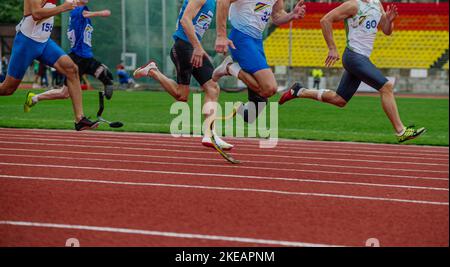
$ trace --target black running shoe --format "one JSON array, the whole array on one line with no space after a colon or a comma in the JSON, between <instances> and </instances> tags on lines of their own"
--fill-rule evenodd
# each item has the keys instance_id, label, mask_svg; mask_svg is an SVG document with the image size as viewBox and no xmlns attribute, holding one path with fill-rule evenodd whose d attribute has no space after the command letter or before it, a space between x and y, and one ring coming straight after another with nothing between
<instances>
[{"instance_id":1,"label":"black running shoe","mask_svg":"<svg viewBox=\"0 0 450 267\"><path fill-rule=\"evenodd\" d=\"M92 130L97 128L99 125L99 121L91 122L88 118L84 117L77 123L75 123L75 127L76 131Z\"/></svg>"},{"instance_id":2,"label":"black running shoe","mask_svg":"<svg viewBox=\"0 0 450 267\"><path fill-rule=\"evenodd\" d=\"M287 102L296 98L298 98L300 91L304 88L302 84L298 82L293 83L291 86L282 96L279 101L279 105L282 105Z\"/></svg>"}]
</instances>

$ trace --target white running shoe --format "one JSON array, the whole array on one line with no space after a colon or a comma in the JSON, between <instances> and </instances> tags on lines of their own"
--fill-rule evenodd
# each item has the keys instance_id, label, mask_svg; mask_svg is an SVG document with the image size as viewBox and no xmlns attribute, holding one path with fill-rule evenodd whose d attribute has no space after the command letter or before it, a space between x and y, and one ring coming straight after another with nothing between
<instances>
[{"instance_id":1,"label":"white running shoe","mask_svg":"<svg viewBox=\"0 0 450 267\"><path fill-rule=\"evenodd\" d=\"M230 76L230 74L227 69L228 65L233 63L233 60L231 56L227 56L222 63L214 70L212 78L215 82L219 81L223 76Z\"/></svg>"},{"instance_id":2,"label":"white running shoe","mask_svg":"<svg viewBox=\"0 0 450 267\"><path fill-rule=\"evenodd\" d=\"M216 141L219 146L224 150L231 150L234 146L230 144L229 144L216 135ZM211 137L205 136L204 136L202 140L202 142L203 146L210 147L214 147L213 143L212 142Z\"/></svg>"},{"instance_id":3,"label":"white running shoe","mask_svg":"<svg viewBox=\"0 0 450 267\"><path fill-rule=\"evenodd\" d=\"M142 66L135 70L135 71L133 74L134 78L137 79L144 77L148 77L151 70L158 70L158 66L157 65L154 61L151 61L146 64L147 65Z\"/></svg>"}]
</instances>

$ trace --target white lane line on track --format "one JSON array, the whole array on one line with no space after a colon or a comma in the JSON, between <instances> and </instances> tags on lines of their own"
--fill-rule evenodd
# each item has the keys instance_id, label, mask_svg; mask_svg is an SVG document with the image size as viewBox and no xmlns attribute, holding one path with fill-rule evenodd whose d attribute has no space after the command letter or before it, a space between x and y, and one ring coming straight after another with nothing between
<instances>
[{"instance_id":1,"label":"white lane line on track","mask_svg":"<svg viewBox=\"0 0 450 267\"><path fill-rule=\"evenodd\" d=\"M104 168L104 170L111 171L119 170L122 171L131 171L138 172L142 171L146 172L150 171L154 173L167 174L192 175L199 176L207 176L249 179L272 180L317 183L344 184L345 185L373 186L380 187L401 188L431 190L444 191L448 191L448 188L425 187L419 186L388 184L365 183L357 182L350 182L327 180L318 180L311 178L294 178L278 177L264 176L242 175L233 174L211 173L197 173L177 172L170 172L154 170L126 169L116 169ZM117 163L117 162L124 163L133 163L155 165L195 166L200 167L218 167L215 165L198 164L186 163L178 163L156 162L141 161L119 160L111 160L91 158L79 158L55 156L38 156L20 155L0 154L0 156L3 155L24 158L39 158L88 161L108 162ZM430 177L405 176L378 174L369 174L329 172L311 171L307 171L314 173L322 173L333 174L369 176L406 179L425 180L431 180L448 181L448 178ZM272 170L279 170L277 169L252 167L245 167L248 169L253 169L257 170L261 169ZM79 168L91 168L88 166L82 166ZM9 165L1 162L0 165ZM39 166L37 163L32 166ZM234 168L232 165L225 165ZM296 170L299 172L304 172L301 170ZM51 165L55 167L60 165ZM94 167L98 169L102 167ZM238 167L241 168L246 168L244 167Z\"/></svg>"},{"instance_id":2,"label":"white lane line on track","mask_svg":"<svg viewBox=\"0 0 450 267\"><path fill-rule=\"evenodd\" d=\"M374 170L412 172L439 173L444 173L448 174L449 171L430 170L418 169L406 169L390 168L368 167L360 166L342 165L324 164L320 164L297 162L299 163L294 162L254 161L246 160L245 163L254 163L263 166L273 164L288 165L297 166L307 166L337 168L353 169ZM57 150L35 149L24 149L8 148L0 147L0 151L12 151L17 152L21 151L29 153L29 152L50 153L86 155L86 152L72 151ZM170 159L177 159L186 160L186 157L168 156L145 155L139 154L108 153L95 152L96 155L127 157L149 158ZM189 157L188 160L200 161L215 162L225 162L221 159L206 158L194 157ZM216 165L211 164L211 166L225 168L236 168L238 167L231 165ZM278 169L289 170L296 170L296 169L280 167L278 168L272 168L262 167L264 169L273 169L280 170ZM248 166L240 166L237 168L249 168ZM178 163L184 163L182 162L175 162ZM256 168L260 169L260 167Z\"/></svg>"},{"instance_id":3,"label":"white lane line on track","mask_svg":"<svg viewBox=\"0 0 450 267\"><path fill-rule=\"evenodd\" d=\"M12 136L15 139L23 139L27 140L31 139L36 140L42 140L49 141L47 140L77 141L81 141L89 143L101 143L129 145L144 145L148 146L155 145L162 145L176 147L181 146L191 148L197 148L201 147L200 139L192 142L194 140L186 138L183 140L177 140L177 138L173 138L170 140L167 138L146 140L123 140L116 136L114 139L110 138L106 139L101 137L86 137L74 136L48 135L43 135L39 136L35 135L17 134L0 134L0 138L5 138L9 140ZM338 153L342 152L367 153L371 155L378 154L382 155L393 154L398 157L398 155L419 155L422 159L424 155L428 155L428 158L434 158L439 159L439 157L449 157L449 153L427 152L412 152L414 151L403 152L388 150L360 149L353 149L326 147L321 146L319 147L312 145L303 145L298 147L306 150L319 152L324 151L335 151ZM244 150L259 150L257 144L249 145L251 144L240 144L234 143ZM280 148L290 152L296 153L292 150L293 146L286 146L278 144L276 149L281 152ZM436 157L429 157L429 155L438 156ZM169 140L171 144L167 144ZM185 141L191 141L188 143Z\"/></svg>"},{"instance_id":4,"label":"white lane line on track","mask_svg":"<svg viewBox=\"0 0 450 267\"><path fill-rule=\"evenodd\" d=\"M9 144L45 146L56 146L69 147L88 148L92 149L92 148L121 150L140 151L150 151L186 153L193 154L201 154L214 155L218 154L212 150L206 151L191 151L180 149L164 149L142 148L119 147L107 146L81 145L69 144L55 144L45 143L23 142L3 141L2 144ZM273 158L296 159L323 160L343 161L360 162L382 163L384 164L388 163L393 164L410 164L415 165L438 166L443 166L448 167L448 163L436 163L414 162L385 161L379 160L371 160L355 159L353 158L349 159L331 158L309 157L305 157L282 155L271 155L263 154L237 153L236 155L242 156L267 157Z\"/></svg>"},{"instance_id":5,"label":"white lane line on track","mask_svg":"<svg viewBox=\"0 0 450 267\"><path fill-rule=\"evenodd\" d=\"M405 156L380 154L362 153L350 153L328 152L323 152L329 150L308 151L289 150L252 148L239 148L239 151L250 152L259 152L271 156L279 155L278 153L301 155L318 155L316 154L324 155L345 157L378 158L396 159L401 158L406 160L411 159L423 159L435 161L441 161L448 162L448 155L444 156L433 157L421 155L420 156ZM52 142L58 144L75 141L79 143L88 143L118 145L119 147L123 147L131 145L141 148L148 147L152 147L151 144L144 144L109 141L103 141L81 140L76 139L68 140L61 139L57 140L46 138L31 138L34 141L43 141L47 143ZM162 144L153 144L154 146L180 148L182 147L189 152L193 152L203 148L200 144L196 146L191 146L180 143L181 144L174 144L171 142L166 142ZM10 138L6 137L0 137L0 140L4 140L8 141L13 140L30 140L30 138L21 137ZM412 153L405 153L408 155ZM195 150L188 150L193 149Z\"/></svg>"},{"instance_id":6,"label":"white lane line on track","mask_svg":"<svg viewBox=\"0 0 450 267\"><path fill-rule=\"evenodd\" d=\"M32 180L47 181L72 182L117 185L142 186L175 188L194 189L222 191L247 192L272 194L294 196L316 197L327 198L335 198L342 199L359 200L380 201L402 203L406 203L430 205L448 206L449 202L427 201L421 200L401 199L365 196L345 195L335 194L315 193L297 192L277 190L260 189L250 188L221 187L197 185L177 184L152 183L144 182L127 182L103 180L89 179L56 178L42 177L12 176L8 175L0 175L0 179Z\"/></svg>"},{"instance_id":7,"label":"white lane line on track","mask_svg":"<svg viewBox=\"0 0 450 267\"><path fill-rule=\"evenodd\" d=\"M142 230L125 228L105 227L96 226L76 225L45 223L36 222L14 221L0 221L0 225L6 225L28 227L34 227L60 229L81 230L85 231L106 232L120 234L129 234L136 235L153 236L171 238L175 238L194 239L203 240L222 241L236 243L256 244L295 247L329 247L334 245L288 241L239 237L212 235L197 234L187 233L167 232L147 230Z\"/></svg>"},{"instance_id":8,"label":"white lane line on track","mask_svg":"<svg viewBox=\"0 0 450 267\"><path fill-rule=\"evenodd\" d=\"M374 147L385 149L392 149L400 151L410 151L414 149L420 149L420 152L449 152L449 147L445 147L420 145L402 145L394 144L372 143L337 141L325 141L303 140L283 139L279 139L279 143L287 145L290 147L306 144L311 145L322 145L328 148L340 148L344 147L347 148L350 146L359 149L371 147L371 149ZM108 137L117 138L117 136L123 136L129 139L142 140L148 140L148 138L160 137L168 140L178 139L169 134L151 133L127 132L96 131L78 133L68 130L56 130L34 129L22 129L0 128L0 131L9 132L17 132L21 133L26 132L42 134L43 133L60 133L69 136L80 137L78 136L89 137ZM249 138L233 138L233 142L238 142L244 144L256 144L263 139ZM184 136L183 139L189 139L194 138L191 136ZM198 138L199 136L193 137Z\"/></svg>"}]
</instances>

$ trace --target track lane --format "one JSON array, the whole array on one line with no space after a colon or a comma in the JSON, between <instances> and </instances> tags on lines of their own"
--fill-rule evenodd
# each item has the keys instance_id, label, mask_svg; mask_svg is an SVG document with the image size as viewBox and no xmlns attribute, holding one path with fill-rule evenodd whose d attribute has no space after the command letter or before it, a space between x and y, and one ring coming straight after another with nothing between
<instances>
[{"instance_id":1,"label":"track lane","mask_svg":"<svg viewBox=\"0 0 450 267\"><path fill-rule=\"evenodd\" d=\"M429 146L403 145L385 144L347 142L319 141L279 139L278 145L294 148L303 146L316 147L326 149L338 149L342 148L347 149L352 149L357 151L364 150L373 150L405 152L420 153L443 153L448 155L449 151L449 147ZM184 136L175 138L168 134L136 133L116 132L98 131L78 132L63 130L51 130L29 129L16 129L0 128L0 134L2 132L15 134L39 134L62 135L67 137L100 138L116 140L131 140L144 142L155 139L159 140L189 142L193 144L198 144L200 139L197 137L186 137ZM237 144L241 144L246 146L251 145L257 146L262 139L248 138L232 138L233 142Z\"/></svg>"},{"instance_id":2,"label":"track lane","mask_svg":"<svg viewBox=\"0 0 450 267\"><path fill-rule=\"evenodd\" d=\"M447 235L442 235L448 232L448 206L419 206L412 211L409 203L390 205L380 202L360 201L357 206L350 200L338 199L326 200L304 197L297 198L274 196L257 193L237 194L204 190L161 188L88 184L9 181L0 181L2 192L0 199L4 205L0 209L0 220L15 220L103 226L108 227L122 227L134 229L151 229L157 231L184 232L192 233L194 228L197 233L214 235L233 236L293 241L300 240L304 242L348 245L355 246L362 245L368 238L377 237L385 246L394 245L448 245ZM427 225L434 225L425 235L422 230ZM33 238L23 235L22 239ZM7 244L14 241L4 240ZM202 243L194 242L197 246ZM24 194L29 197L23 199Z\"/></svg>"},{"instance_id":3,"label":"track lane","mask_svg":"<svg viewBox=\"0 0 450 267\"><path fill-rule=\"evenodd\" d=\"M262 149L257 147L251 148L245 148L239 147L235 149L237 155L246 156L275 157L283 157L287 155L295 157L315 157L317 154L324 158L330 159L341 158L349 158L373 160L398 161L398 160L410 162L433 163L445 164L448 163L448 156L428 156L424 157L423 155L407 156L374 154L355 152L350 153L319 151L321 152L290 150L281 150L276 148L268 149ZM165 149L168 150L179 150L181 149L187 152L195 154L206 154L215 152L211 149L206 151L201 145L187 147L182 145L176 145L168 143L164 144L158 143L153 144L125 143L121 142L95 141L63 140L56 140L43 138L30 140L29 138L9 137L0 137L0 142L5 143L14 143L37 144L44 142L48 145L57 145L59 144L73 146L87 146L101 148L101 147L123 149L139 149L152 151Z\"/></svg>"},{"instance_id":4,"label":"track lane","mask_svg":"<svg viewBox=\"0 0 450 267\"><path fill-rule=\"evenodd\" d=\"M390 157L362 159L329 159L334 153L320 158L320 151L328 142L301 142L281 141L281 147L274 150L275 155L269 156L254 155L251 150L257 147L257 140L235 140L246 148L232 152L251 160L246 164L247 169L227 166L210 150L199 147L188 147L188 151L158 148L166 141L175 144L187 142L188 146L194 146L199 142L194 138L174 139L166 135L126 134L88 132L81 134L63 131L18 131L27 134L17 139L28 139L30 133L56 135L67 136L66 144L32 144L25 142L0 143L0 161L9 162L20 161L22 165L0 165L0 200L4 197L12 201L24 193L36 201L29 204L22 196L15 208L12 204L5 208L8 219L0 216L0 220L15 220L60 223L71 219L70 224L153 230L164 225L169 232L193 229L202 233L246 237L250 234L259 238L287 237L292 241L332 244L364 245L366 238L374 237L379 238L383 245L427 245L448 246L448 240L443 241L442 236L448 236L448 163L428 161L440 154L448 159L448 148L380 145L348 143L330 143L333 149L351 148L345 150L352 155L359 155L352 149L387 149L391 152L436 153L426 160L418 158L416 162L401 164L386 160ZM99 244L106 239L105 243L126 245L139 244L160 245L183 244L187 246L216 245L218 241L165 238L113 233L76 231L75 234L85 236L88 244ZM22 242L41 243L33 238L32 232L53 243L62 238L67 229L41 229L12 226L0 226L0 233L9 233L8 245L15 245L14 240L23 237ZM361 194L389 198L398 197L442 201L446 205L435 205L361 199L270 193L264 191L282 190L293 193L301 191L309 192ZM147 214L136 213L149 203L153 209L166 208L174 213L166 222L162 216L154 222ZM316 157L284 155L284 146L300 147L318 146ZM74 139L78 136L97 139L112 138L117 141L118 147L104 148L105 140L93 140L94 147L81 146ZM274 173L283 174L287 180L238 178L242 173L246 176L263 176L267 178L277 178ZM84 181L51 180L35 180L41 174L48 177L68 177ZM313 181L305 181L312 173L337 168L339 174L331 173L313 176ZM193 174L199 167L214 171L213 175L198 176ZM442 180L408 179L400 176L438 178ZM403 185L417 186L426 188L390 188L394 185ZM30 179L12 179L5 176L29 175ZM88 167L81 172L74 169L70 163ZM269 167L258 173L256 168L261 165L261 160ZM218 223L211 223L209 216L216 217L214 212L218 212ZM117 184L98 184L95 180L103 179ZM91 213L79 215L75 211L83 210L86 206ZM111 173L109 163L122 168ZM180 213L190 227L180 225ZM360 174L343 174L348 164L350 171ZM151 137L158 138L158 142L144 141ZM166 186L142 185L158 182ZM0 133L13 133L18 130L11 131L0 129ZM183 182L189 187L172 187ZM217 190L221 186L234 190ZM352 184L330 184L334 181ZM388 175L370 177L366 174ZM234 215L229 207L238 209ZM195 159L188 159L188 154L193 154ZM239 245L226 242L225 246ZM38 202L44 205L39 211ZM309 223L305 229L296 230ZM356 184L362 182L371 183L366 185ZM145 143L143 147L138 145L140 141ZM243 192L242 188L254 188ZM104 216L110 218L110 226ZM62 166L44 167L53 164ZM94 203L94 207L89 208L89 203ZM14 233L7 229L18 229ZM430 233L422 229L433 229ZM134 200L139 207L133 207ZM136 217L140 222L131 221ZM201 188L209 185L211 189ZM230 224L223 227L222 222ZM269 217L264 211L271 212ZM76 200L88 203L80 204ZM56 233L51 238L49 233Z\"/></svg>"}]
</instances>

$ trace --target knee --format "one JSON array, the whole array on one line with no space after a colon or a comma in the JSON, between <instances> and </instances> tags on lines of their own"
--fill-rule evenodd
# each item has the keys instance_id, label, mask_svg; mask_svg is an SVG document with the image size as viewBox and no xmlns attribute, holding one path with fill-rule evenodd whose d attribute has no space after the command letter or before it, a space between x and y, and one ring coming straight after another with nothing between
<instances>
[{"instance_id":1,"label":"knee","mask_svg":"<svg viewBox=\"0 0 450 267\"><path fill-rule=\"evenodd\" d=\"M61 93L61 97L65 99L69 98L70 96L68 88L65 87Z\"/></svg>"},{"instance_id":2,"label":"knee","mask_svg":"<svg viewBox=\"0 0 450 267\"><path fill-rule=\"evenodd\" d=\"M177 101L182 102L188 102L188 97L187 95L177 94L176 97L175 97Z\"/></svg>"},{"instance_id":3,"label":"knee","mask_svg":"<svg viewBox=\"0 0 450 267\"><path fill-rule=\"evenodd\" d=\"M205 88L205 95L211 100L215 100L216 102L219 96L220 90L220 89L217 83L214 83Z\"/></svg>"},{"instance_id":4,"label":"knee","mask_svg":"<svg viewBox=\"0 0 450 267\"><path fill-rule=\"evenodd\" d=\"M272 84L263 85L261 88L260 94L262 97L269 98L273 96L277 93L278 88L276 83Z\"/></svg>"},{"instance_id":5,"label":"knee","mask_svg":"<svg viewBox=\"0 0 450 267\"><path fill-rule=\"evenodd\" d=\"M394 84L392 82L388 82L380 89L380 93L383 94L393 94L394 92Z\"/></svg>"},{"instance_id":6,"label":"knee","mask_svg":"<svg viewBox=\"0 0 450 267\"><path fill-rule=\"evenodd\" d=\"M17 89L11 86L2 86L0 90L0 95L3 96L8 96L13 95L13 94L16 90Z\"/></svg>"},{"instance_id":7,"label":"knee","mask_svg":"<svg viewBox=\"0 0 450 267\"><path fill-rule=\"evenodd\" d=\"M341 108L347 107L346 106L348 102L340 96L338 95L336 95L333 100L333 104L338 107Z\"/></svg>"},{"instance_id":8,"label":"knee","mask_svg":"<svg viewBox=\"0 0 450 267\"><path fill-rule=\"evenodd\" d=\"M66 73L67 78L76 79L74 78L78 79L79 74L79 70L77 65L74 63L69 63L71 64L67 64L67 65L64 69L64 70Z\"/></svg>"}]
</instances>

